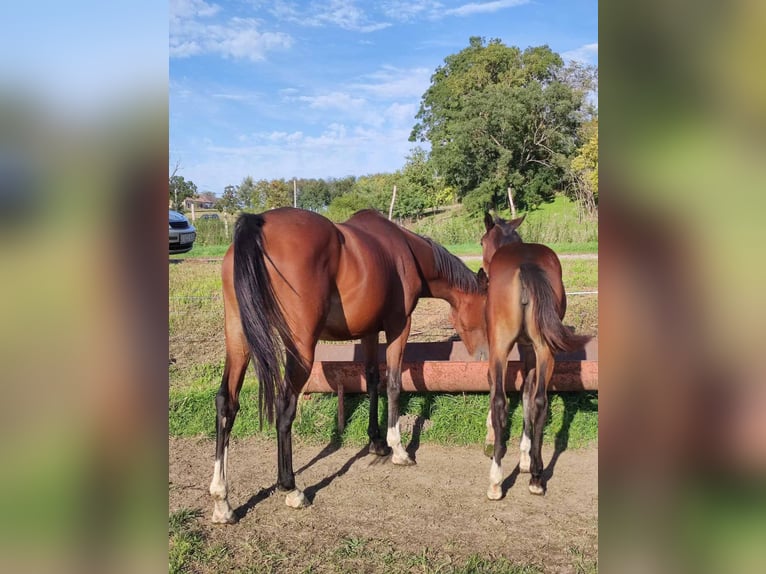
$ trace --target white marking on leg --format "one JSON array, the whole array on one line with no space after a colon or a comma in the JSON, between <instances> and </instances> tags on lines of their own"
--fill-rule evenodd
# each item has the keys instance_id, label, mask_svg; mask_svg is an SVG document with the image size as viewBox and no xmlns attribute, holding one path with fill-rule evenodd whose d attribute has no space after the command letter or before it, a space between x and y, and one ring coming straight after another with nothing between
<instances>
[{"instance_id":1,"label":"white marking on leg","mask_svg":"<svg viewBox=\"0 0 766 574\"><path fill-rule=\"evenodd\" d=\"M213 478L210 485L210 493L214 500L214 506L212 518L212 523L228 524L236 522L236 518L229 504L226 477L228 453L227 447L224 451L223 461L219 460L215 460Z\"/></svg>"},{"instance_id":2,"label":"white marking on leg","mask_svg":"<svg viewBox=\"0 0 766 574\"><path fill-rule=\"evenodd\" d=\"M213 476L210 486L210 493L213 498L219 500L225 500L227 497L227 489L226 480L223 472L222 463L219 459L215 461Z\"/></svg>"},{"instance_id":3,"label":"white marking on leg","mask_svg":"<svg viewBox=\"0 0 766 574\"><path fill-rule=\"evenodd\" d=\"M392 457L392 463L399 465L410 465L415 462L410 458L408 454L401 444L401 438L398 421L394 427L389 427L387 433L387 443L389 447L391 447L393 452Z\"/></svg>"},{"instance_id":4,"label":"white marking on leg","mask_svg":"<svg viewBox=\"0 0 766 574\"><path fill-rule=\"evenodd\" d=\"M491 408L487 415L486 424L487 432L485 440L485 444L493 444L495 439L494 433L494 429L492 423Z\"/></svg>"},{"instance_id":5,"label":"white marking on leg","mask_svg":"<svg viewBox=\"0 0 766 574\"><path fill-rule=\"evenodd\" d=\"M531 441L527 434L527 431L525 430L521 440L520 447L520 455L519 468L520 472L526 473L530 471L531 461L530 455Z\"/></svg>"},{"instance_id":6,"label":"white marking on leg","mask_svg":"<svg viewBox=\"0 0 766 574\"><path fill-rule=\"evenodd\" d=\"M304 494L301 490L297 488L287 493L285 501L286 505L292 508L298 509L303 508L309 505L309 503Z\"/></svg>"},{"instance_id":7,"label":"white marking on leg","mask_svg":"<svg viewBox=\"0 0 766 574\"><path fill-rule=\"evenodd\" d=\"M537 495L543 495L545 492L544 488L542 487L543 486L530 484L529 489L530 493Z\"/></svg>"},{"instance_id":8,"label":"white marking on leg","mask_svg":"<svg viewBox=\"0 0 766 574\"><path fill-rule=\"evenodd\" d=\"M491 465L489 474L490 484L487 493L487 497L491 500L499 500L502 496L502 488L501 484L502 480L502 465L497 463L493 458Z\"/></svg>"}]
</instances>

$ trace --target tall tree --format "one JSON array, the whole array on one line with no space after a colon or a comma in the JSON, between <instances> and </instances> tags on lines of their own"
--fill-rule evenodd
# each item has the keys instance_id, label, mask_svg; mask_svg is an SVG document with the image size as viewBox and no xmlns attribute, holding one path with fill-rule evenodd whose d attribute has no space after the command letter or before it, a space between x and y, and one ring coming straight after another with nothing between
<instances>
[{"instance_id":1,"label":"tall tree","mask_svg":"<svg viewBox=\"0 0 766 574\"><path fill-rule=\"evenodd\" d=\"M232 185L228 185L224 189L221 199L217 202L217 207L219 210L229 214L234 214L242 209L242 204L239 197L237 187Z\"/></svg>"},{"instance_id":2,"label":"tall tree","mask_svg":"<svg viewBox=\"0 0 766 574\"><path fill-rule=\"evenodd\" d=\"M190 180L185 180L183 176L178 175L174 173L169 179L169 198L174 210L183 211L183 205L184 199L197 197L197 186Z\"/></svg>"},{"instance_id":3,"label":"tall tree","mask_svg":"<svg viewBox=\"0 0 766 574\"><path fill-rule=\"evenodd\" d=\"M431 85L423 95L410 141L430 141L433 166L444 176L446 185L454 187L468 209L474 211L507 204L507 188L511 186L519 207L529 207L551 198L563 180L577 141L577 132L586 93L581 85L574 85L581 77L565 68L562 58L547 46L531 47L523 51L516 47L509 47L496 40L485 42L482 38L472 37L467 48L448 57L433 75Z\"/></svg>"}]
</instances>

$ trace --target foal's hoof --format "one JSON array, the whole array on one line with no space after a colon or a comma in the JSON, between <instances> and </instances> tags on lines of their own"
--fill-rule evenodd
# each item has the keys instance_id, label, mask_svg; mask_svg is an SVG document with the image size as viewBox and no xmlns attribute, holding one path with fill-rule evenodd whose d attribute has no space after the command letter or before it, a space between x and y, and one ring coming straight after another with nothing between
<instances>
[{"instance_id":1,"label":"foal's hoof","mask_svg":"<svg viewBox=\"0 0 766 574\"><path fill-rule=\"evenodd\" d=\"M402 455L394 454L392 457L392 463L396 465L405 466L411 466L417 463L407 455Z\"/></svg>"},{"instance_id":2,"label":"foal's hoof","mask_svg":"<svg viewBox=\"0 0 766 574\"><path fill-rule=\"evenodd\" d=\"M486 443L483 450L485 456L489 458L492 458L494 454L494 445L491 443Z\"/></svg>"},{"instance_id":3,"label":"foal's hoof","mask_svg":"<svg viewBox=\"0 0 766 574\"><path fill-rule=\"evenodd\" d=\"M212 515L211 522L215 524L235 524L237 521L237 517L228 505L225 508L220 506L216 502Z\"/></svg>"},{"instance_id":4,"label":"foal's hoof","mask_svg":"<svg viewBox=\"0 0 766 574\"><path fill-rule=\"evenodd\" d=\"M301 490L296 489L287 493L285 500L286 505L292 508L298 509L308 507L310 503Z\"/></svg>"},{"instance_id":5,"label":"foal's hoof","mask_svg":"<svg viewBox=\"0 0 766 574\"><path fill-rule=\"evenodd\" d=\"M384 442L380 441L371 441L369 445L369 453L379 456L387 456L391 451L390 447L387 446Z\"/></svg>"},{"instance_id":6,"label":"foal's hoof","mask_svg":"<svg viewBox=\"0 0 766 574\"><path fill-rule=\"evenodd\" d=\"M529 488L530 493L534 494L535 495L544 495L545 493L545 487L541 484L534 483L530 481Z\"/></svg>"},{"instance_id":7,"label":"foal's hoof","mask_svg":"<svg viewBox=\"0 0 766 574\"><path fill-rule=\"evenodd\" d=\"M490 500L500 500L503 495L502 490L502 486L499 484L495 485L490 485L487 491L487 498Z\"/></svg>"}]
</instances>

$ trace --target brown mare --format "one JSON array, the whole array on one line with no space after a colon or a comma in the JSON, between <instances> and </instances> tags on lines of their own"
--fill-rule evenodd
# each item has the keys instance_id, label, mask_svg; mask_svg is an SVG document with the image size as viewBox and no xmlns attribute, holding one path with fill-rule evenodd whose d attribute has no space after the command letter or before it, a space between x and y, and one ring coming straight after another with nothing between
<instances>
[{"instance_id":1,"label":"brown mare","mask_svg":"<svg viewBox=\"0 0 766 574\"><path fill-rule=\"evenodd\" d=\"M490 410L487 423L487 443L494 444L487 497L494 500L502 498L502 471L501 462L506 450L504 438L508 415L505 388L507 357L515 342L519 344L523 362L524 379L522 392L523 412L523 433L520 446L519 472L532 472L528 490L534 494L545 494L541 446L548 405L547 390L554 368L554 353L558 351L572 351L582 347L589 338L572 334L561 322L567 308L560 261L554 252L544 245L523 243L516 230L525 217L508 221L485 214L486 232L482 238L483 266L489 277L486 311L489 349Z\"/></svg>"},{"instance_id":2,"label":"brown mare","mask_svg":"<svg viewBox=\"0 0 766 574\"><path fill-rule=\"evenodd\" d=\"M483 311L485 298L475 274L440 245L397 226L372 210L358 212L343 224L335 224L313 212L284 207L257 215L244 213L237 222L234 240L223 261L226 357L223 379L216 400L217 417L215 466L210 492L214 500L213 523L230 523L237 520L227 500L228 452L229 436L239 407L238 396L251 355L259 383L259 414L276 423L278 438L278 488L286 493L286 505L296 508L309 504L304 495L296 486L292 461L291 427L296 413L297 398L311 371L317 341L361 339L370 405L368 432L371 452L380 456L389 453L378 426L378 333L384 331L386 338L388 417L386 444L393 450L392 463L400 465L414 464L400 442L398 399L400 394L402 357L410 329L411 314L420 297L437 297L451 303L453 324L471 354L486 348L486 331Z\"/></svg>"}]
</instances>

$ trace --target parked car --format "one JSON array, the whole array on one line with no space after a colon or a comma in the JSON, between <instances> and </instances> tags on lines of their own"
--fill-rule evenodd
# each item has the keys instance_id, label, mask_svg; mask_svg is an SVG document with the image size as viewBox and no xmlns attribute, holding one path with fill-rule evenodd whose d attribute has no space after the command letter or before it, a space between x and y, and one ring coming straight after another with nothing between
<instances>
[{"instance_id":1,"label":"parked car","mask_svg":"<svg viewBox=\"0 0 766 574\"><path fill-rule=\"evenodd\" d=\"M215 213L206 213L201 215L200 215L199 219L204 220L219 220L219 215Z\"/></svg>"},{"instance_id":2,"label":"parked car","mask_svg":"<svg viewBox=\"0 0 766 574\"><path fill-rule=\"evenodd\" d=\"M169 210L169 249L171 254L185 253L192 249L196 236L196 229L190 223L186 217L177 211Z\"/></svg>"}]
</instances>

